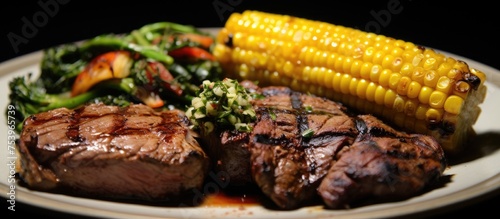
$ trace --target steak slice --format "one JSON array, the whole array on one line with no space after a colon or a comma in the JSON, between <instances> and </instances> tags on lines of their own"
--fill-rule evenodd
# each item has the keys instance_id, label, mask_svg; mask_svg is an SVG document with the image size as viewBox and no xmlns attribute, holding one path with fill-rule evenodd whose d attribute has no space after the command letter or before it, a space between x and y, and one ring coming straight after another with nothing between
<instances>
[{"instance_id":1,"label":"steak slice","mask_svg":"<svg viewBox=\"0 0 500 219\"><path fill-rule=\"evenodd\" d=\"M58 188L68 188L78 193L109 198L127 198L147 200L158 200L178 195L190 189L201 188L209 167L209 159L194 137L195 133L188 128L188 121L183 112L176 110L158 112L144 105L132 105L123 108L98 104L90 104L74 110L61 108L31 116L25 121L18 145L21 162L20 176L26 184L32 188L42 190L50 190Z\"/></svg>"},{"instance_id":2,"label":"steak slice","mask_svg":"<svg viewBox=\"0 0 500 219\"><path fill-rule=\"evenodd\" d=\"M440 177L446 166L445 158L442 149L435 139L429 136L417 134L407 134L399 132L384 124L373 116L361 115L358 121L358 128L360 128L360 134L352 145L339 152L333 162L332 166L319 186L318 191L327 207L335 209L340 208L350 208L350 205L367 201L374 202L394 201L409 198L417 194L436 179Z\"/></svg>"},{"instance_id":3,"label":"steak slice","mask_svg":"<svg viewBox=\"0 0 500 219\"><path fill-rule=\"evenodd\" d=\"M258 116L250 139L251 163L253 178L264 194L268 195L281 209L293 209L313 200L317 194L316 190L323 178L328 172L333 156L344 147L350 145L357 133L354 121L342 111L346 109L339 104L334 104L328 100L294 92L288 89L277 91L275 87L262 88L263 93L266 98L255 100L254 104ZM311 136L304 137L302 133L311 131Z\"/></svg>"},{"instance_id":4,"label":"steak slice","mask_svg":"<svg viewBox=\"0 0 500 219\"><path fill-rule=\"evenodd\" d=\"M428 185L442 174L446 166L446 162L442 148L432 137L405 133L394 129L371 115L359 115L339 103L323 98L293 91L286 87L273 86L258 88L246 81L240 84L251 87L252 92L262 93L262 98L255 98L252 102L257 117L252 132L243 134L232 130L221 130L212 140L207 150L218 155L217 164L232 164L233 168L239 163L242 168L234 175L229 174L229 184L233 182L233 176L243 180L246 173L251 176L247 178L248 183L255 183L279 208L286 209L298 208L317 199L323 200L327 208L346 208L364 198L373 198L381 201L408 198L419 193ZM219 171L226 173L235 173L223 165L219 165ZM239 153L233 152L236 147Z\"/></svg>"}]
</instances>

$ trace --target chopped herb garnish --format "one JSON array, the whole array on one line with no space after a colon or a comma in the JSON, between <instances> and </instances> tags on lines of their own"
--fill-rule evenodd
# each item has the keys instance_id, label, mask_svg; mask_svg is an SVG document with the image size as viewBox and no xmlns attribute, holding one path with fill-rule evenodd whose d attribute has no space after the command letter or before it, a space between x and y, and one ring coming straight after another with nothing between
<instances>
[{"instance_id":1,"label":"chopped herb garnish","mask_svg":"<svg viewBox=\"0 0 500 219\"><path fill-rule=\"evenodd\" d=\"M301 134L303 138L311 138L313 136L314 132L313 130L309 128L309 129L304 130Z\"/></svg>"},{"instance_id":2,"label":"chopped herb garnish","mask_svg":"<svg viewBox=\"0 0 500 219\"><path fill-rule=\"evenodd\" d=\"M309 113L313 111L313 110L312 106L305 106L305 110Z\"/></svg>"},{"instance_id":3,"label":"chopped herb garnish","mask_svg":"<svg viewBox=\"0 0 500 219\"><path fill-rule=\"evenodd\" d=\"M242 86L234 79L225 78L224 80L214 82L207 80L203 81L202 86L197 97L193 98L191 105L186 112L186 116L190 119L194 129L200 129L203 133L207 134L218 128L234 128L239 131L244 132L252 131L252 127L251 123L256 120L256 114L251 104L252 97L243 86Z\"/></svg>"},{"instance_id":4,"label":"chopped herb garnish","mask_svg":"<svg viewBox=\"0 0 500 219\"><path fill-rule=\"evenodd\" d=\"M274 111L275 110L273 110L270 108L268 108L268 112L271 119L271 120L275 121L276 119L276 115Z\"/></svg>"}]
</instances>

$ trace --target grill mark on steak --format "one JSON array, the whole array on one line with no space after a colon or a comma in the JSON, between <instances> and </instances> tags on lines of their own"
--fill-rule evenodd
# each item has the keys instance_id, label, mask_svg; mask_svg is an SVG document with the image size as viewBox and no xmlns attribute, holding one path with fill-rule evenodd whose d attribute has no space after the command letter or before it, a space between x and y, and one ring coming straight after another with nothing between
<instances>
[{"instance_id":1,"label":"grill mark on steak","mask_svg":"<svg viewBox=\"0 0 500 219\"><path fill-rule=\"evenodd\" d=\"M188 121L183 112L176 110L158 112L144 105L132 105L123 108L98 104L90 104L74 110L62 108L38 114L30 117L25 121L18 146L21 155L21 165L20 176L31 189L48 190L69 188L73 192L99 197L140 199L145 200L164 200L189 190L201 188L209 167L209 159L194 137L196 134L188 128Z\"/></svg>"},{"instance_id":2,"label":"grill mark on steak","mask_svg":"<svg viewBox=\"0 0 500 219\"><path fill-rule=\"evenodd\" d=\"M225 144L231 144L248 153L239 153L240 156L217 157L220 163L234 163L249 160L249 163L244 162L243 169L236 175L229 175L231 179L240 179L243 173L252 176L246 181L236 180L241 184L255 183L280 209L295 209L320 197L328 208L348 208L352 204L364 199L373 197L382 201L407 198L420 192L423 188L442 174L447 164L440 146L432 137L405 133L396 130L371 115L359 115L340 104L327 99L296 92L286 87L269 87L259 88L250 82L241 83L265 97L252 101L257 117L253 130L243 141L231 142L228 137L236 134L228 129L220 131L225 134L224 144L216 141L207 147L208 151L224 150ZM310 128L314 134L307 138L302 138L301 133ZM224 171L223 167L217 171Z\"/></svg>"}]
</instances>

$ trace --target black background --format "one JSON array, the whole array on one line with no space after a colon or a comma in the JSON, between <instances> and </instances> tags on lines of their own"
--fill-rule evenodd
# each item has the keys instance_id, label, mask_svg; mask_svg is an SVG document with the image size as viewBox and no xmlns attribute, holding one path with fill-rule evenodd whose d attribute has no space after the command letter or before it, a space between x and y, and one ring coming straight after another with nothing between
<instances>
[{"instance_id":1,"label":"black background","mask_svg":"<svg viewBox=\"0 0 500 219\"><path fill-rule=\"evenodd\" d=\"M52 46L87 39L104 33L125 33L148 23L167 21L203 27L222 27L231 12L240 12L250 9L286 14L367 30L445 51L469 58L500 70L500 41L498 36L500 15L492 1L439 1L421 0L344 1L320 1L250 0L160 1L141 0L137 1L93 1L59 0L39 0L37 1L9 1L9 5L3 5L0 9L1 22L0 31L0 62L2 62ZM449 216L480 215L497 215L497 209L500 205L498 195L472 206L458 207L445 215ZM47 214L52 212L42 211L24 205L19 207L15 215L19 216L32 212ZM51 5L48 10L38 3L57 3L57 7ZM226 6L225 10L219 11L215 9L214 3ZM400 11L395 12L390 10L395 4Z\"/></svg>"}]
</instances>

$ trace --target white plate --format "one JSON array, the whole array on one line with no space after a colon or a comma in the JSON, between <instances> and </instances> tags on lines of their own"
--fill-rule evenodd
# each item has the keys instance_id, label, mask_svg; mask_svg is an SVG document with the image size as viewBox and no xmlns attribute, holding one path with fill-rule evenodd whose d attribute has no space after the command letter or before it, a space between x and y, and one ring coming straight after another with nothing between
<instances>
[{"instance_id":1,"label":"white plate","mask_svg":"<svg viewBox=\"0 0 500 219\"><path fill-rule=\"evenodd\" d=\"M451 182L444 187L436 189L419 196L399 202L376 204L349 210L327 210L320 206L303 207L297 210L287 211L273 210L257 205L204 206L200 207L175 207L153 206L91 199L34 191L8 181L9 171L9 162L15 162L6 146L0 151L0 161L4 165L0 165L0 194L8 200L12 199L19 202L66 213L88 216L116 218L205 218L305 218L334 217L338 219L347 218L382 218L409 215L429 211L437 211L451 205L479 197L500 188L500 138L500 115L499 111L500 103L497 98L500 94L500 71L496 69L466 58L447 53L467 62L472 66L485 72L488 78L486 84L488 88L486 99L482 106L482 113L474 127L478 135L470 147L475 147L479 148L477 157L453 165L445 171L445 175L452 175ZM36 52L13 59L0 64L0 139L1 145L6 145L8 141L8 130L5 112L8 102L8 82L15 76L24 75L30 72L39 74L39 62L42 56L42 52ZM11 196L12 186L15 193Z\"/></svg>"}]
</instances>

